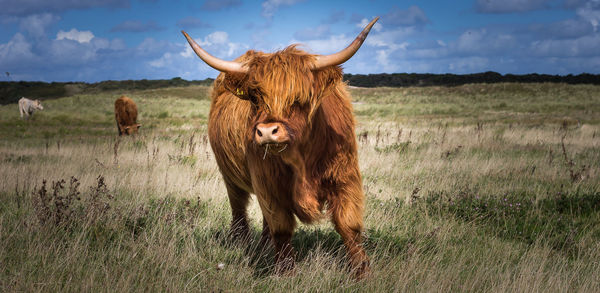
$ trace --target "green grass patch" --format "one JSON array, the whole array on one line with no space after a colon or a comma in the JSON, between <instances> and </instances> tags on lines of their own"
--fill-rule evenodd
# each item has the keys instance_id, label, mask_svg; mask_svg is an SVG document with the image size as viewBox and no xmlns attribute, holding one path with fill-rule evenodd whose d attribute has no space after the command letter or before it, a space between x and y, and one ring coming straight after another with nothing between
<instances>
[{"instance_id":1,"label":"green grass patch","mask_svg":"<svg viewBox=\"0 0 600 293\"><path fill-rule=\"evenodd\" d=\"M562 193L536 201L535 196L526 194L505 194L500 196L481 195L473 192L465 191L454 194L432 194L427 197L424 208L430 212L442 216L449 215L466 222L480 226L489 233L497 237L522 242L528 245L533 245L543 239L543 243L574 258L580 253L578 244L581 238L590 234L600 235L600 197L600 193L588 194L573 194L567 195Z\"/></svg>"}]
</instances>

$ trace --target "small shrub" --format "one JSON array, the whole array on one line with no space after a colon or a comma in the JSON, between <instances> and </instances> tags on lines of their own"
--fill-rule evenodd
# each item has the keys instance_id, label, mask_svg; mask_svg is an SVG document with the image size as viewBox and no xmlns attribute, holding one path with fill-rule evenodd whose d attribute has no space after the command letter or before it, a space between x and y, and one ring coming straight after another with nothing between
<instances>
[{"instance_id":1,"label":"small shrub","mask_svg":"<svg viewBox=\"0 0 600 293\"><path fill-rule=\"evenodd\" d=\"M105 216L110 207L109 200L114 198L109 192L104 180L104 176L98 176L96 186L92 186L89 193L83 201L79 189L80 183L78 179L72 176L70 179L68 189L66 187L66 181L63 179L51 182L50 190L47 189L47 180L44 179L40 189L34 188L32 200L35 214L39 224L43 226L49 224L56 226L68 226L82 222L93 223Z\"/></svg>"},{"instance_id":2,"label":"small shrub","mask_svg":"<svg viewBox=\"0 0 600 293\"><path fill-rule=\"evenodd\" d=\"M37 219L41 225L52 223L55 225L59 225L69 221L74 211L73 204L75 200L80 201L80 193L78 190L80 183L75 177L71 177L68 191L65 194L65 187L66 181L63 179L57 181L53 181L51 185L52 192L50 194L46 187L47 181L44 179L40 189L34 189L33 195L33 204L35 208Z\"/></svg>"}]
</instances>

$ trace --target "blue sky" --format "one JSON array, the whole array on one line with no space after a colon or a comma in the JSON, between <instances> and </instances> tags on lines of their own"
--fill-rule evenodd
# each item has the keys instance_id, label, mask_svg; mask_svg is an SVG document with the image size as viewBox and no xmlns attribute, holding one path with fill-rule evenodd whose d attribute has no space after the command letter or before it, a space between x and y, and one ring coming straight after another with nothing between
<instances>
[{"instance_id":1,"label":"blue sky","mask_svg":"<svg viewBox=\"0 0 600 293\"><path fill-rule=\"evenodd\" d=\"M343 65L346 73L451 73L462 74L489 71L517 74L535 73L558 74L600 73L600 0L515 0L391 1L368 0L364 1L268 0L260 1L224 0L191 1L171 0L0 0L0 80L73 81L95 82L104 80L185 78L189 80L215 77L218 73L201 62L192 52L180 32L183 28L210 53L224 59L231 60L250 49L271 52L295 43L303 44L305 50L317 54L328 54L344 48L374 16L381 17L357 55Z\"/></svg>"}]
</instances>

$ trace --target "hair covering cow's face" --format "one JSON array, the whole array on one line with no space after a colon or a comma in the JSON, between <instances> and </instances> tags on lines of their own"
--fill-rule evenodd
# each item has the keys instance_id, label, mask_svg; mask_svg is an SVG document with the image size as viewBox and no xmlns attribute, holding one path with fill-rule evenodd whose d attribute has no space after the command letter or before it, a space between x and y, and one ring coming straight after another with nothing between
<instances>
[{"instance_id":1,"label":"hair covering cow's face","mask_svg":"<svg viewBox=\"0 0 600 293\"><path fill-rule=\"evenodd\" d=\"M294 45L281 51L271 54L258 53L251 51L240 58L249 68L249 72L242 74L226 74L223 82L228 90L240 98L251 102L255 111L252 133L249 138L259 145L266 147L271 151L277 153L287 148L288 144L292 144L301 140L320 101L321 96L336 82L341 81L342 75L339 67L333 66L320 70L313 70L315 56L299 50Z\"/></svg>"}]
</instances>

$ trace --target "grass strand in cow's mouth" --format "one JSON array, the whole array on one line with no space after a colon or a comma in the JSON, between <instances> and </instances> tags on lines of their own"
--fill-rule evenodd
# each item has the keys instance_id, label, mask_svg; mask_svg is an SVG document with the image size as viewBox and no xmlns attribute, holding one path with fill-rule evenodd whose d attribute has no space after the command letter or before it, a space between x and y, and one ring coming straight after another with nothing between
<instances>
[{"instance_id":1,"label":"grass strand in cow's mouth","mask_svg":"<svg viewBox=\"0 0 600 293\"><path fill-rule=\"evenodd\" d=\"M270 149L271 149L271 153L274 154L282 153L283 151L287 149L288 145L287 143L268 143L261 146L265 147L264 148L263 161L266 157L266 156Z\"/></svg>"},{"instance_id":2,"label":"grass strand in cow's mouth","mask_svg":"<svg viewBox=\"0 0 600 293\"><path fill-rule=\"evenodd\" d=\"M267 144L265 148L265 151L263 156L263 160L265 160L267 152L268 152L269 144Z\"/></svg>"}]
</instances>

